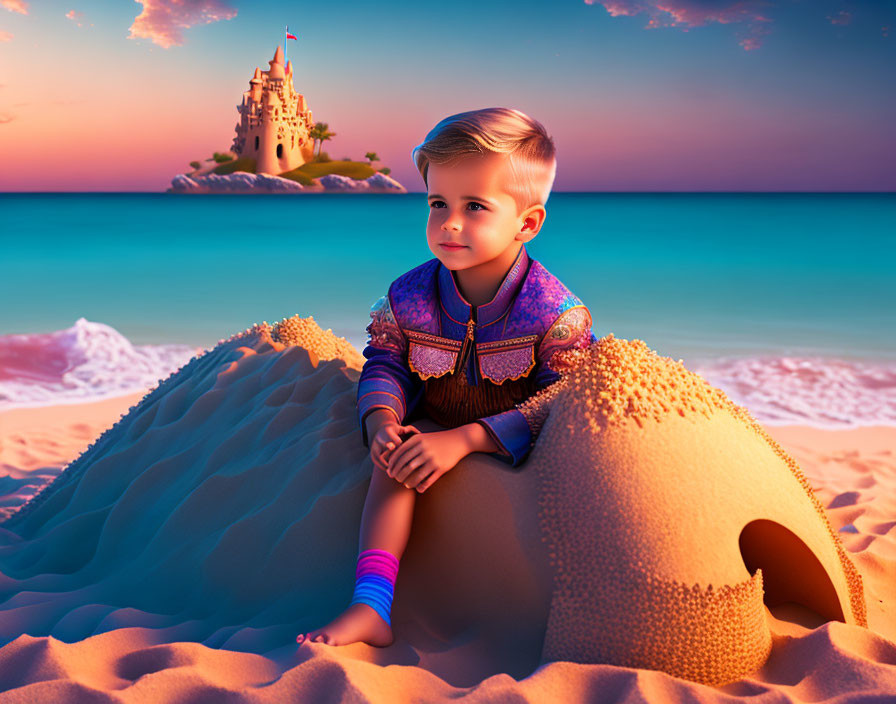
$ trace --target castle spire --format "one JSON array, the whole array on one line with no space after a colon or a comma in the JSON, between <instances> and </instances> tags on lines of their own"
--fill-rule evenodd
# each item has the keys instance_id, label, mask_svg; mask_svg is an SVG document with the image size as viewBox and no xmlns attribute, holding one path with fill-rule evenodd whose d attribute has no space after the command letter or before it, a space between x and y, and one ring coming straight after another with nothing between
<instances>
[{"instance_id":1,"label":"castle spire","mask_svg":"<svg viewBox=\"0 0 896 704\"><path fill-rule=\"evenodd\" d=\"M269 78L276 79L281 79L285 78L285 75L283 63L283 52L282 47L278 45L273 59L269 61L270 67L268 74Z\"/></svg>"}]
</instances>

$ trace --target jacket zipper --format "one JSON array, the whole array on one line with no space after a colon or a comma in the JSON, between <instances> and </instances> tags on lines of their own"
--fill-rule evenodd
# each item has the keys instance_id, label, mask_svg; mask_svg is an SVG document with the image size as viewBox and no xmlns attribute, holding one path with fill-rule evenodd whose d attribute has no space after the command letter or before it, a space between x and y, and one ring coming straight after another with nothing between
<instances>
[{"instance_id":1,"label":"jacket zipper","mask_svg":"<svg viewBox=\"0 0 896 704\"><path fill-rule=\"evenodd\" d=\"M473 315L471 310L471 316L467 324L467 331L459 357L455 373L459 373L464 370L467 357L474 335L473 331L476 324L473 319Z\"/></svg>"}]
</instances>

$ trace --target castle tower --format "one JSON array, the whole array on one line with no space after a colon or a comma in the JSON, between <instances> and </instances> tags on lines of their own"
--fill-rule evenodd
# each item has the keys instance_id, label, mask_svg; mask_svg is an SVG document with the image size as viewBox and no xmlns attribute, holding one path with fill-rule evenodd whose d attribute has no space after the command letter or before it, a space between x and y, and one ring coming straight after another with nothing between
<instances>
[{"instance_id":1,"label":"castle tower","mask_svg":"<svg viewBox=\"0 0 896 704\"><path fill-rule=\"evenodd\" d=\"M236 106L241 118L235 127L236 135L233 141L233 151L241 157L253 157L256 161L256 173L267 173L276 175L297 168L312 158L314 142L308 134L314 123L303 95L295 92L291 61L284 66L284 57L282 47L278 45L267 72L256 68L248 90L244 92L241 104Z\"/></svg>"}]
</instances>

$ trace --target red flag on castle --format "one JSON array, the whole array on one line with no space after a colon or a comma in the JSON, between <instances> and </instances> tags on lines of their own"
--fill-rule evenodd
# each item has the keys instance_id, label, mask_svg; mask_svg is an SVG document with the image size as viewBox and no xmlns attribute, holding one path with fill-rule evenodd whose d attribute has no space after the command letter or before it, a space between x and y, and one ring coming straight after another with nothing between
<instances>
[{"instance_id":1,"label":"red flag on castle","mask_svg":"<svg viewBox=\"0 0 896 704\"><path fill-rule=\"evenodd\" d=\"M286 25L286 40L291 39L297 40L297 36L289 32L288 25ZM284 43L284 62L286 57L287 44L287 40Z\"/></svg>"}]
</instances>

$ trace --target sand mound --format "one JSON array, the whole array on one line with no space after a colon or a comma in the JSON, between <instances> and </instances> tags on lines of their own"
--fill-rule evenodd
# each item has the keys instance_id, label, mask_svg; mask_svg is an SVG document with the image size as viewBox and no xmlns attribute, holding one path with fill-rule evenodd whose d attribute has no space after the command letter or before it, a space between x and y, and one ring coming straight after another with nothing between
<instances>
[{"instance_id":1,"label":"sand mound","mask_svg":"<svg viewBox=\"0 0 896 704\"><path fill-rule=\"evenodd\" d=\"M335 609L351 594L358 525L371 467L357 438L355 394L358 371L336 356L342 343L307 321L252 327L193 360L159 384L47 486L5 521L0 562L3 617L0 621L0 641L5 642L25 631L73 641L119 626L172 627L169 637L224 647L240 637L243 623L252 623L251 631L271 628L282 641L294 640L296 628L315 625L319 609ZM278 342L279 332L293 339L306 339L312 351Z\"/></svg>"},{"instance_id":2,"label":"sand mound","mask_svg":"<svg viewBox=\"0 0 896 704\"><path fill-rule=\"evenodd\" d=\"M629 692L634 699L712 698L714 692L664 673L711 684L737 679L763 665L771 640L761 595L801 604L826 620L791 663L815 694L850 691L849 679L834 687L810 667L819 651L841 672L858 660L896 661L892 644L855 625L863 623L861 583L795 463L719 392L639 342L606 338L568 357L563 380L532 400L548 417L528 463L514 469L482 453L469 456L418 499L414 529L401 563L391 617L397 641L391 647L295 645L295 634L317 627L343 610L352 596L359 524L372 466L360 439L355 402L362 355L309 319L293 318L237 333L166 378L0 528L0 689L45 682L28 690L31 702L125 688L139 699L233 695L234 700L311 699L339 690L343 699L385 690L396 696L457 697L461 687L475 687L483 697L518 696L526 700L570 700L600 691ZM887 671L873 670L864 679L870 689L896 681ZM727 694L754 694L766 688L740 681L726 687ZM787 574L775 555L800 560L798 574Z\"/></svg>"},{"instance_id":3,"label":"sand mound","mask_svg":"<svg viewBox=\"0 0 896 704\"><path fill-rule=\"evenodd\" d=\"M550 545L555 584L544 649L544 659L601 662L660 670L708 684L724 684L760 668L772 648L763 604L798 603L826 619L867 626L862 582L800 468L746 411L681 364L650 350L643 341L618 340L611 333L586 349L564 353L564 378L543 394L551 403L550 414L528 465L539 477L540 522ZM529 403L545 403L536 396Z\"/></svg>"}]
</instances>

